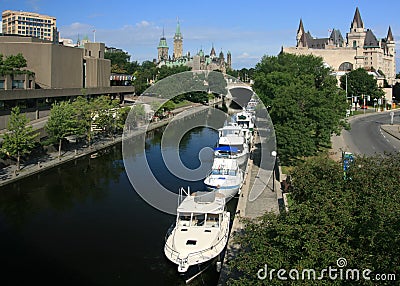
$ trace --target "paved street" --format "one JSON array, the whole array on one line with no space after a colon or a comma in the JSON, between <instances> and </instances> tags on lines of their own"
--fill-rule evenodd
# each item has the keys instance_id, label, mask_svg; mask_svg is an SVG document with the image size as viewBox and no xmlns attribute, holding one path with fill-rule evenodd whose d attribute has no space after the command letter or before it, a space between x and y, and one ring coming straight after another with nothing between
<instances>
[{"instance_id":1,"label":"paved street","mask_svg":"<svg viewBox=\"0 0 400 286\"><path fill-rule=\"evenodd\" d=\"M341 155L341 151L349 151L355 154L358 154L370 156L376 154L392 153L400 151L400 140L396 139L395 137L391 136L381 129L382 126L390 125L390 111L384 111L386 112L373 113L365 115L358 115L350 118L349 121L351 125L351 130L347 131L343 130L340 136L332 136L332 150L331 154L334 159L339 160ZM400 110L396 110L394 113L394 118L393 122L395 126L400 124Z\"/></svg>"}]
</instances>

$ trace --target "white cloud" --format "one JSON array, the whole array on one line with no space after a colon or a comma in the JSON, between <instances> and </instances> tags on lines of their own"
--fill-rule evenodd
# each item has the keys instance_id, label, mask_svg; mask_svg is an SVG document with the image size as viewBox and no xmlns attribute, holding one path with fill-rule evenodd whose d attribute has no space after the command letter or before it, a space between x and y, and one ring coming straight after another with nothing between
<instances>
[{"instance_id":1,"label":"white cloud","mask_svg":"<svg viewBox=\"0 0 400 286\"><path fill-rule=\"evenodd\" d=\"M140 21L142 22L136 23L136 26L140 28L141 27L146 27L150 26L150 22L144 20Z\"/></svg>"},{"instance_id":2,"label":"white cloud","mask_svg":"<svg viewBox=\"0 0 400 286\"><path fill-rule=\"evenodd\" d=\"M39 2L41 1L37 0L27 0L26 3L27 6L32 8L29 8L35 12L38 12L40 9Z\"/></svg>"}]
</instances>

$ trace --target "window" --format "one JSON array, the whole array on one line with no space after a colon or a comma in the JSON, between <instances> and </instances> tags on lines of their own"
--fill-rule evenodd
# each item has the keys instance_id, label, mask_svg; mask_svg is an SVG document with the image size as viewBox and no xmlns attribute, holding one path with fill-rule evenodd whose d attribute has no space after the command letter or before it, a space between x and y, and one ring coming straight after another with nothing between
<instances>
[{"instance_id":1,"label":"window","mask_svg":"<svg viewBox=\"0 0 400 286\"><path fill-rule=\"evenodd\" d=\"M0 80L0 89L4 89L4 80Z\"/></svg>"},{"instance_id":2,"label":"window","mask_svg":"<svg viewBox=\"0 0 400 286\"><path fill-rule=\"evenodd\" d=\"M12 89L23 89L24 87L24 80L13 80L12 83Z\"/></svg>"}]
</instances>

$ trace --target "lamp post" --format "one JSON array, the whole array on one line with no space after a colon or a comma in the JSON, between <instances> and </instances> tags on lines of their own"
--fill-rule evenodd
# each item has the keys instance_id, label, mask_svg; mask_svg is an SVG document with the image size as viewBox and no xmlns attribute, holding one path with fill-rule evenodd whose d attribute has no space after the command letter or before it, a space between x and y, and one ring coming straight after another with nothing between
<instances>
[{"instance_id":1,"label":"lamp post","mask_svg":"<svg viewBox=\"0 0 400 286\"><path fill-rule=\"evenodd\" d=\"M274 164L272 176L273 178L273 187L272 191L275 192L275 171L276 167L277 153L276 151L272 151L271 154L271 155L274 159Z\"/></svg>"}]
</instances>

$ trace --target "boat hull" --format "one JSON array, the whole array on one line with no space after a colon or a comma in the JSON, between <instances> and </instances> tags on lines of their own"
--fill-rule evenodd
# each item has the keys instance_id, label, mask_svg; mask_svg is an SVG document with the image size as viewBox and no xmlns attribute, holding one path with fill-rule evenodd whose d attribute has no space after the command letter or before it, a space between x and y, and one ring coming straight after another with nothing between
<instances>
[{"instance_id":1,"label":"boat hull","mask_svg":"<svg viewBox=\"0 0 400 286\"><path fill-rule=\"evenodd\" d=\"M208 241L208 246L203 249L198 249L190 253L182 253L178 251L175 246L174 241L174 236L178 234L183 230L179 227L175 226L168 232L164 248L164 251L166 258L175 264L177 264L179 273L186 273L191 266L200 265L208 262L212 260L218 256L223 250L226 246L229 236L229 232L230 212L224 212L223 219L221 225L220 232L216 240L212 241ZM191 236L188 236L188 240L192 238Z\"/></svg>"}]
</instances>

